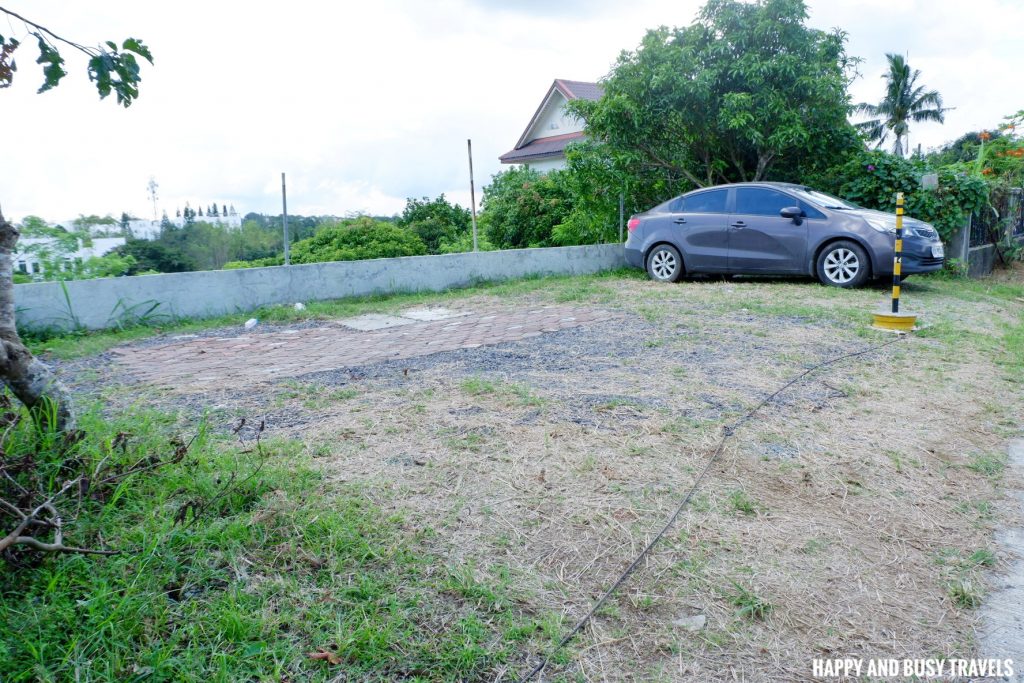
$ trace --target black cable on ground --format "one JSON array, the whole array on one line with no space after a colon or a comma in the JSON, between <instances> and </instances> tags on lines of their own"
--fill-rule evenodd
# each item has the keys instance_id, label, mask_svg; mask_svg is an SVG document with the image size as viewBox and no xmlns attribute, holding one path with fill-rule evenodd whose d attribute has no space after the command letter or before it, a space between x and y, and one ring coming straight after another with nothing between
<instances>
[{"instance_id":1,"label":"black cable on ground","mask_svg":"<svg viewBox=\"0 0 1024 683\"><path fill-rule=\"evenodd\" d=\"M593 616L605 603L629 578L675 523L713 465L720 456L728 439L732 437L738 429L751 419L757 412L784 392L810 374L824 367L880 350L901 340L904 335L899 335L893 339L860 351L844 354L822 362L795 376L732 423L722 427L722 434L712 454L689 490L661 529L592 607L558 643L555 647L551 649L531 671L519 679L519 683L525 683L531 680L545 668L553 656L564 647L583 629Z\"/></svg>"}]
</instances>

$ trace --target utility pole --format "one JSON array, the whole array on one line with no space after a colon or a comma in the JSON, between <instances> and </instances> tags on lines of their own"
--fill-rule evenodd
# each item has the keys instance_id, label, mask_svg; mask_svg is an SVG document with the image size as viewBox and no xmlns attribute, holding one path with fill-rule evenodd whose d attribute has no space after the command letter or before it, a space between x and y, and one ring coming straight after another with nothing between
<instances>
[{"instance_id":1,"label":"utility pole","mask_svg":"<svg viewBox=\"0 0 1024 683\"><path fill-rule=\"evenodd\" d=\"M285 173L282 171L281 176L282 187L283 223L284 260L284 266L290 265L290 248L287 211L286 189L285 180Z\"/></svg>"},{"instance_id":2,"label":"utility pole","mask_svg":"<svg viewBox=\"0 0 1024 683\"><path fill-rule=\"evenodd\" d=\"M478 252L477 223L475 200L475 194L473 174L473 167L471 139L467 139L469 166L471 198L472 222L473 251Z\"/></svg>"},{"instance_id":3,"label":"utility pole","mask_svg":"<svg viewBox=\"0 0 1024 683\"><path fill-rule=\"evenodd\" d=\"M158 185L153 176L151 176L148 185L147 183L147 188L149 196L153 205L153 210L154 222L158 221L158 212L157 205L158 197L157 193Z\"/></svg>"}]
</instances>

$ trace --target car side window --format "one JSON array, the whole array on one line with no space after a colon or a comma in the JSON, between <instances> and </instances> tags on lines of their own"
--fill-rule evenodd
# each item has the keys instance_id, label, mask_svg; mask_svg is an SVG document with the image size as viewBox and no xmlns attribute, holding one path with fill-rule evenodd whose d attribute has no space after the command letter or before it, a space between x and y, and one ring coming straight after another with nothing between
<instances>
[{"instance_id":1,"label":"car side window","mask_svg":"<svg viewBox=\"0 0 1024 683\"><path fill-rule=\"evenodd\" d=\"M825 219L826 217L824 214L809 204L803 201L799 201L798 204L803 211L806 218L811 219Z\"/></svg>"},{"instance_id":2,"label":"car side window","mask_svg":"<svg viewBox=\"0 0 1024 683\"><path fill-rule=\"evenodd\" d=\"M680 208L676 211L690 213L725 213L728 189L719 189L688 195L684 198L680 198Z\"/></svg>"},{"instance_id":3,"label":"car side window","mask_svg":"<svg viewBox=\"0 0 1024 683\"><path fill-rule=\"evenodd\" d=\"M772 216L778 217L783 208L792 207L801 204L798 200L786 194L767 188L751 188L737 188L735 214L742 214Z\"/></svg>"},{"instance_id":4,"label":"car side window","mask_svg":"<svg viewBox=\"0 0 1024 683\"><path fill-rule=\"evenodd\" d=\"M673 213L682 213L684 209L684 201L685 199L682 195L671 200L665 204L668 212Z\"/></svg>"}]
</instances>

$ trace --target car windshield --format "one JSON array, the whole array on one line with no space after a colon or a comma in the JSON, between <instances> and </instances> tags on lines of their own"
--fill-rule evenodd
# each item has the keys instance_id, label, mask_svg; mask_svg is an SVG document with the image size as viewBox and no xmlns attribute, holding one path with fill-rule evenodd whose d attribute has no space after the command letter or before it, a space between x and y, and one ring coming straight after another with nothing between
<instances>
[{"instance_id":1,"label":"car windshield","mask_svg":"<svg viewBox=\"0 0 1024 683\"><path fill-rule=\"evenodd\" d=\"M861 208L856 204L810 188L803 187L799 188L792 188L791 191L806 201L826 209L843 210L857 210Z\"/></svg>"}]
</instances>

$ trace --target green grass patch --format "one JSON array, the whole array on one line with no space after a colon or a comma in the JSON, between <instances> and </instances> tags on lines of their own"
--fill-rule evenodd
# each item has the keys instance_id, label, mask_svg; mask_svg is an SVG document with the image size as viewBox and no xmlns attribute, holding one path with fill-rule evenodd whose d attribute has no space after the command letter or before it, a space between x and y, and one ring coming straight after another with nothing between
<instances>
[{"instance_id":1,"label":"green grass patch","mask_svg":"<svg viewBox=\"0 0 1024 683\"><path fill-rule=\"evenodd\" d=\"M476 396L487 394L493 394L497 392L499 387L499 383L480 376L474 376L466 379L461 382L461 386L462 390L471 395Z\"/></svg>"},{"instance_id":2,"label":"green grass patch","mask_svg":"<svg viewBox=\"0 0 1024 683\"><path fill-rule=\"evenodd\" d=\"M503 568L449 568L424 545L425 538L405 530L403 518L377 509L359 489L328 483L311 465L301 445L291 441L265 442L266 463L259 470L260 455L201 427L185 460L130 479L102 498L83 497L81 511L67 529L67 542L122 550L113 557L66 555L39 557L21 549L0 560L0 681L116 680L232 681L239 680L332 680L338 676L358 680L474 680L491 678L515 650L546 646L545 614L523 617ZM34 431L26 420L8 435L3 445L10 463L30 455L56 485L69 461L92 466L107 457L123 464L174 450L168 439L182 428L175 416L146 411L105 420L95 406L81 420L88 437L58 458L57 439ZM325 651L336 664L306 656ZM121 432L129 434L123 453L116 445Z\"/></svg>"},{"instance_id":3,"label":"green grass patch","mask_svg":"<svg viewBox=\"0 0 1024 683\"><path fill-rule=\"evenodd\" d=\"M731 492L728 497L728 506L731 511L745 515L756 515L761 506L742 489L738 489Z\"/></svg>"},{"instance_id":4,"label":"green grass patch","mask_svg":"<svg viewBox=\"0 0 1024 683\"><path fill-rule=\"evenodd\" d=\"M977 583L968 578L961 578L950 582L947 587L947 592L950 598L955 605L963 609L971 609L980 606L983 599L983 593Z\"/></svg>"},{"instance_id":5,"label":"green grass patch","mask_svg":"<svg viewBox=\"0 0 1024 683\"><path fill-rule=\"evenodd\" d=\"M971 567L993 567L996 563L996 556L991 550L985 549L980 549L973 552L966 560L967 564Z\"/></svg>"},{"instance_id":6,"label":"green grass patch","mask_svg":"<svg viewBox=\"0 0 1024 683\"><path fill-rule=\"evenodd\" d=\"M727 592L727 597L730 603L737 608L737 615L742 618L753 620L765 620L772 610L773 606L768 601L737 581L731 580L732 590Z\"/></svg>"},{"instance_id":7,"label":"green grass patch","mask_svg":"<svg viewBox=\"0 0 1024 683\"><path fill-rule=\"evenodd\" d=\"M967 465L968 469L988 477L997 477L1002 474L1007 464L1007 455L1004 453L984 453L975 455Z\"/></svg>"}]
</instances>

